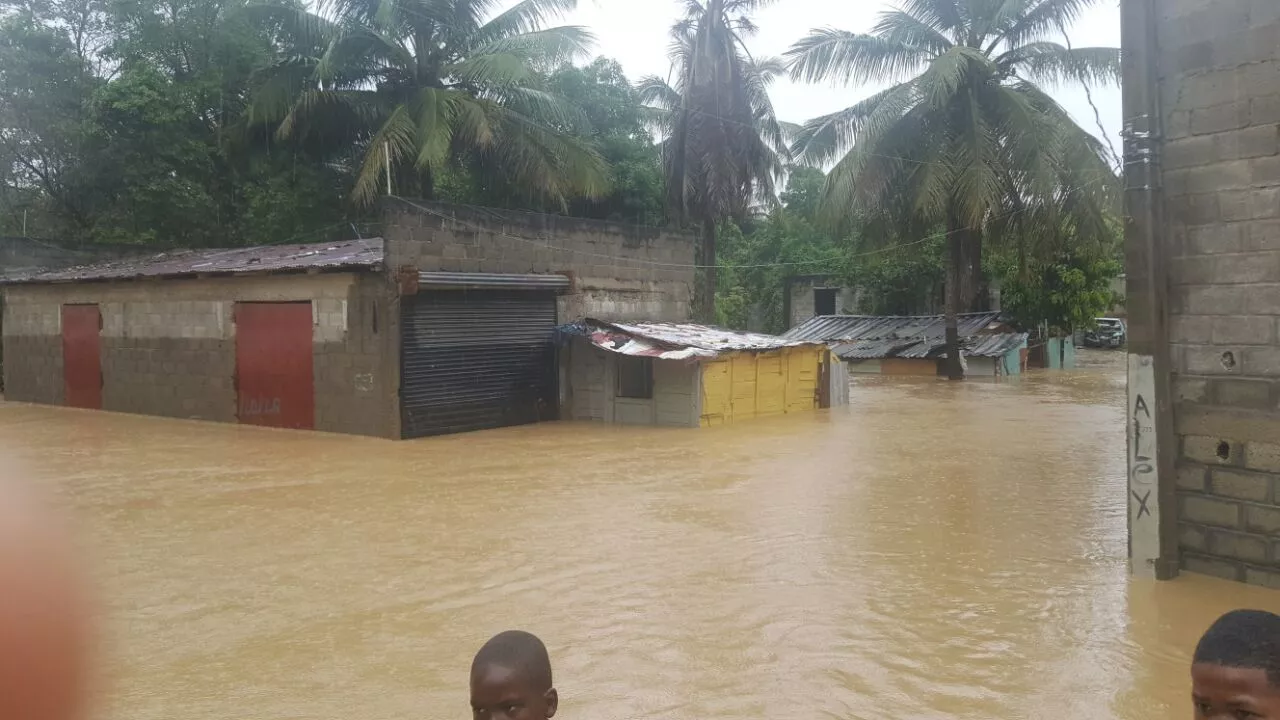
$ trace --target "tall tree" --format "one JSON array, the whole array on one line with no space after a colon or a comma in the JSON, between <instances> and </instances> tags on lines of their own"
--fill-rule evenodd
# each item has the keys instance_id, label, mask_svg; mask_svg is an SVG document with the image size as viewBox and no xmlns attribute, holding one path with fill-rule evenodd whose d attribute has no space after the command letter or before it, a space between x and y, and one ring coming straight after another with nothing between
<instances>
[{"instance_id":1,"label":"tall tree","mask_svg":"<svg viewBox=\"0 0 1280 720\"><path fill-rule=\"evenodd\" d=\"M742 41L756 32L748 13L767 4L767 0L686 0L686 17L673 27L670 53L675 79L674 86L658 76L640 80L641 99L657 110L657 124L664 137L663 150L669 209L678 221L694 221L702 227L698 258L703 270L698 296L698 314L706 323L716 320L715 297L717 287L716 246L718 224L727 219L744 217L754 201L774 199L774 185L788 155L788 147L767 93L768 84L785 70L778 60L752 58Z\"/></svg>"},{"instance_id":2,"label":"tall tree","mask_svg":"<svg viewBox=\"0 0 1280 720\"><path fill-rule=\"evenodd\" d=\"M606 165L590 144L563 129L575 123L575 108L546 89L546 74L564 62L584 54L593 38L579 27L544 27L554 15L575 8L578 0L524 0L495 15L498 0L321 0L314 13L297 4L274 5L263 13L278 26L285 53L264 73L249 120L274 129L277 139L313 142L339 151L353 145L361 149L353 196L360 203L370 203L378 194L389 165L401 188L431 197L437 177L447 169L461 167L500 174L513 184L537 190L542 196L562 203L579 196L599 196L606 188Z\"/></svg>"},{"instance_id":3,"label":"tall tree","mask_svg":"<svg viewBox=\"0 0 1280 720\"><path fill-rule=\"evenodd\" d=\"M819 28L787 51L792 77L810 82L887 83L891 86L844 110L807 122L794 145L800 159L818 165L836 161L825 188L825 206L834 220L854 211L898 217L905 225L944 224L947 235L945 303L949 377L963 378L956 315L978 295L983 237L997 224L1000 230L990 235L1022 243L1069 225L1077 238L1105 237L1107 212L1117 201L1116 180L1103 144L1080 127L1040 84L1113 82L1119 78L1120 54L1116 48L1073 48L1057 41L1081 12L1099 0L904 0L900 9L884 12L869 35Z\"/></svg>"}]
</instances>

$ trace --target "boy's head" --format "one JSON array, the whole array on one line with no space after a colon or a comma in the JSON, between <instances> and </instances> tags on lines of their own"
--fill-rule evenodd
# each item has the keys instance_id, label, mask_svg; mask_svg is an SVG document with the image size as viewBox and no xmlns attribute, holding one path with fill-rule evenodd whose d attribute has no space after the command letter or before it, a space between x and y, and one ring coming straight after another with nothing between
<instances>
[{"instance_id":1,"label":"boy's head","mask_svg":"<svg viewBox=\"0 0 1280 720\"><path fill-rule=\"evenodd\" d=\"M1265 611L1239 610L1225 615L1212 625L1199 642L1194 655L1192 670L1193 692L1197 720L1224 719L1280 720L1280 616Z\"/></svg>"},{"instance_id":2,"label":"boy's head","mask_svg":"<svg viewBox=\"0 0 1280 720\"><path fill-rule=\"evenodd\" d=\"M478 651L472 664L470 675L470 695L474 720L547 720L555 715L558 704L558 695L553 686L551 668L547 649L540 639L529 633L521 631L506 631L493 637Z\"/></svg>"}]
</instances>

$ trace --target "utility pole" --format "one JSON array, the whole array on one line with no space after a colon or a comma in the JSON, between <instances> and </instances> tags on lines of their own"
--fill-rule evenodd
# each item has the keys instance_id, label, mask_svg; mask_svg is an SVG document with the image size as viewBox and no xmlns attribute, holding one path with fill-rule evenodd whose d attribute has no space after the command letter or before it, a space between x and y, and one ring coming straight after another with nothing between
<instances>
[{"instance_id":1,"label":"utility pole","mask_svg":"<svg viewBox=\"0 0 1280 720\"><path fill-rule=\"evenodd\" d=\"M1169 357L1166 250L1160 159L1163 139L1157 58L1156 4L1164 0L1122 0L1125 221L1125 253L1130 326L1128 336L1128 403L1126 408L1128 521L1130 570L1133 576L1169 580L1178 574L1177 501L1174 481L1176 442L1173 432Z\"/></svg>"}]
</instances>

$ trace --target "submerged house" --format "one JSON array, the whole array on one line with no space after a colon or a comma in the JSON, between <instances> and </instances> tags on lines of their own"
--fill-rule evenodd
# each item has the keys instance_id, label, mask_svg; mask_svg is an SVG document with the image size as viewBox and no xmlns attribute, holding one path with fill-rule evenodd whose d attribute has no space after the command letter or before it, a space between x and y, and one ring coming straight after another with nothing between
<instances>
[{"instance_id":1,"label":"submerged house","mask_svg":"<svg viewBox=\"0 0 1280 720\"><path fill-rule=\"evenodd\" d=\"M179 251L59 269L30 269L0 278L3 302L4 384L8 400L174 417L398 438L408 438L558 419L562 409L556 326L589 316L621 321L686 321L694 279L694 237L668 229L395 199L383 211L383 237L303 245Z\"/></svg>"},{"instance_id":2,"label":"submerged house","mask_svg":"<svg viewBox=\"0 0 1280 720\"><path fill-rule=\"evenodd\" d=\"M818 341L826 343L836 357L846 362L851 373L865 374L935 376L944 373L942 360L946 358L945 319L940 315L918 316L862 316L845 315L815 317L788 332L784 337L790 340ZM962 360L970 377L1001 377L1021 374L1026 368L1028 334L1016 332L1001 320L998 312L960 314L958 324L962 345Z\"/></svg>"},{"instance_id":3,"label":"submerged house","mask_svg":"<svg viewBox=\"0 0 1280 720\"><path fill-rule=\"evenodd\" d=\"M755 418L803 412L848 402L847 376L842 363L832 361L825 343L726 330L690 323L615 323L589 319L559 328L567 377L565 406L567 418L626 424L697 427L733 423Z\"/></svg>"}]
</instances>

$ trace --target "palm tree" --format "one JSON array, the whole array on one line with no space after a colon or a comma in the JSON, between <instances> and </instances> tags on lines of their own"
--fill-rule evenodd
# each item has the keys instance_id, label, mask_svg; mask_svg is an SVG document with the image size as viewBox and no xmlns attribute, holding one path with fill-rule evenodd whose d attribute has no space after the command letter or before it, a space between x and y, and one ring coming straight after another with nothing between
<instances>
[{"instance_id":1,"label":"palm tree","mask_svg":"<svg viewBox=\"0 0 1280 720\"><path fill-rule=\"evenodd\" d=\"M1103 144L1083 130L1039 84L1118 82L1121 52L1114 48L1073 48L1055 41L1093 0L904 0L900 9L884 12L869 35L818 28L787 51L792 77L810 82L887 83L891 86L844 110L809 121L798 134L794 149L801 160L818 166L835 162L825 189L825 207L831 219L846 219L853 213L888 215L909 223L944 225L948 237L946 309L948 376L963 378L956 318L975 298L984 238L1016 242L1024 255L1030 244L1069 225L1076 237L1104 237L1106 211L1117 203L1116 177Z\"/></svg>"},{"instance_id":2,"label":"palm tree","mask_svg":"<svg viewBox=\"0 0 1280 720\"><path fill-rule=\"evenodd\" d=\"M251 126L270 128L277 139L313 144L336 152L355 146L359 168L352 196L364 205L376 198L389 164L400 185L430 198L441 172L460 167L484 169L563 204L570 198L598 196L607 185L607 167L591 146L570 131L579 121L569 103L543 89L548 70L583 54L593 44L590 34L578 27L543 28L555 14L575 8L578 0L524 0L490 18L500 0L320 0L314 13L292 3L257 7L259 16L273 24L285 58L262 70L248 119Z\"/></svg>"},{"instance_id":3,"label":"palm tree","mask_svg":"<svg viewBox=\"0 0 1280 720\"><path fill-rule=\"evenodd\" d=\"M774 186L789 150L767 94L767 84L786 71L780 60L752 58L742 41L756 31L747 13L766 4L768 0L686 0L686 17L673 27L670 53L675 79L674 85L659 77L646 77L639 82L640 99L656 111L657 128L663 136L664 167L667 183L668 207L677 221L696 221L701 227L698 263L704 269L697 299L698 314L706 322L715 322L717 226L724 219L744 217L755 200L775 200Z\"/></svg>"}]
</instances>

